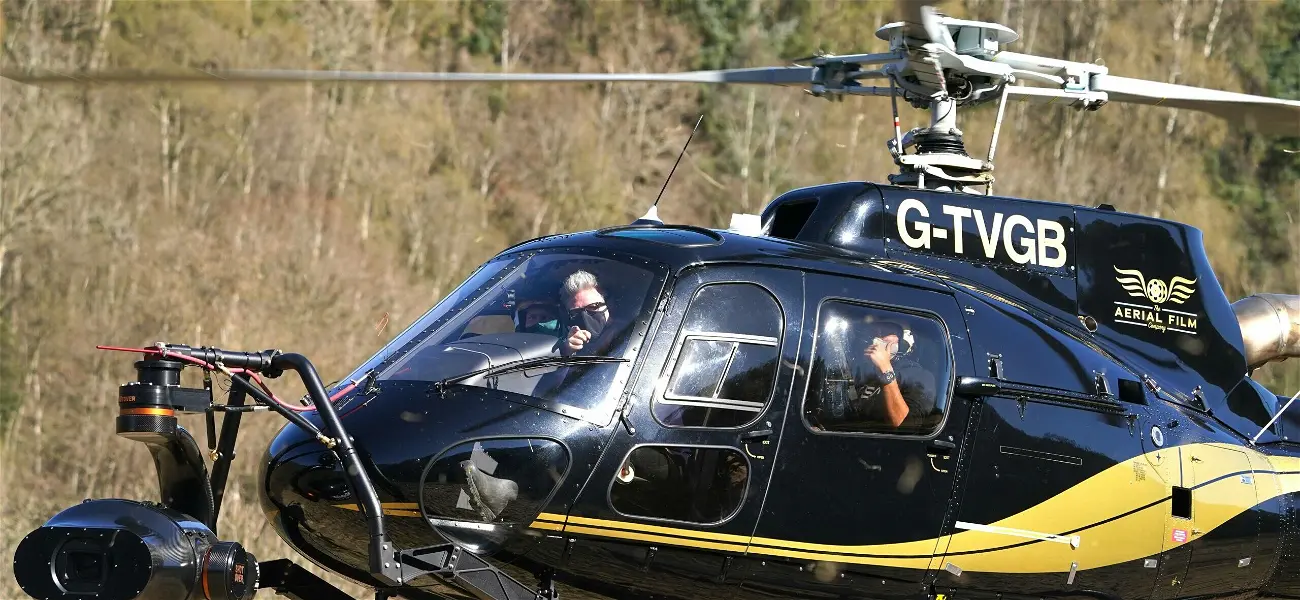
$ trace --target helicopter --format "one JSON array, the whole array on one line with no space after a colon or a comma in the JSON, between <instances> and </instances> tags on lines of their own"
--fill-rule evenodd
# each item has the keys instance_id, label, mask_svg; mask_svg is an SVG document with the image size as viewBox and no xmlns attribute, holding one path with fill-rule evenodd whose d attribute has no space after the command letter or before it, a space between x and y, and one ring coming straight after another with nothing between
<instances>
[{"instance_id":1,"label":"helicopter","mask_svg":"<svg viewBox=\"0 0 1300 600\"><path fill-rule=\"evenodd\" d=\"M1198 229L1179 222L1095 207L994 195L991 159L969 157L956 120L958 108L997 101L999 120L1009 97L1093 112L1116 101L1198 110L1275 135L1300 135L1300 102L1113 76L1106 67L1004 51L1019 36L1004 25L950 18L923 1L897 0L895 21L875 32L891 46L885 54L819 55L809 65L667 74L505 74L234 70L175 73L0 73L21 83L271 83L285 81L455 82L665 82L800 86L816 97L890 96L896 135L886 143L900 171L885 183L850 181L813 185L779 194L757 215L734 215L728 229L664 223L653 206L634 223L531 239L502 250L350 374L327 386L306 355L276 349L249 351L171 344L101 349L137 353L134 379L119 387L118 435L147 445L157 469L159 500L92 499L65 509L21 540L13 559L15 578L26 594L39 599L245 600L264 590L300 600L336 600L348 596L290 559L263 560L219 534L218 519L243 414L274 411L289 421L260 456L258 503L277 534L311 564L374 589L376 599L753 598L1044 599L1298 598L1300 587L1300 415L1251 376L1267 363L1300 357L1300 296L1260 292L1231 302L1216 279ZM298 406L277 397L263 381L290 372L301 378L308 395ZM183 370L230 378L229 395L180 385ZM930 125L902 134L897 99L931 112ZM210 465L176 414L205 414Z\"/></svg>"}]
</instances>

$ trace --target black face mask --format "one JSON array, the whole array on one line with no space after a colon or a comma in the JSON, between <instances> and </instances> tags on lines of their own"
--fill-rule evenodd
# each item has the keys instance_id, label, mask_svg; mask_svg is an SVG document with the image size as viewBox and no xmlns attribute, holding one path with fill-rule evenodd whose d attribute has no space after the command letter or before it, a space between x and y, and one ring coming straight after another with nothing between
<instances>
[{"instance_id":1,"label":"black face mask","mask_svg":"<svg viewBox=\"0 0 1300 600\"><path fill-rule=\"evenodd\" d=\"M607 310L596 312L582 311L578 321L574 324L591 333L593 338L600 335L608 321L609 314Z\"/></svg>"}]
</instances>

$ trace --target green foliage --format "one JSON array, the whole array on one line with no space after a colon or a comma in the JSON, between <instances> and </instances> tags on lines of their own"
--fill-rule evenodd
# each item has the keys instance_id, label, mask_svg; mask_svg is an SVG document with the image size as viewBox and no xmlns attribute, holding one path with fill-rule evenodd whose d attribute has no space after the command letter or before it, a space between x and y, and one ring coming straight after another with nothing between
<instances>
[{"instance_id":1,"label":"green foliage","mask_svg":"<svg viewBox=\"0 0 1300 600\"><path fill-rule=\"evenodd\" d=\"M1270 20L1275 24L1271 35L1260 41L1260 51L1269 73L1271 93L1293 98L1300 98L1300 0L1284 0L1273 9Z\"/></svg>"},{"instance_id":2,"label":"green foliage","mask_svg":"<svg viewBox=\"0 0 1300 600\"><path fill-rule=\"evenodd\" d=\"M505 26L509 9L505 0L472 0L460 3L461 17L457 24L453 26L452 31L460 47L467 49L471 54L482 55L499 55L502 47L502 31Z\"/></svg>"},{"instance_id":3,"label":"green foliage","mask_svg":"<svg viewBox=\"0 0 1300 600\"><path fill-rule=\"evenodd\" d=\"M1293 254L1288 213L1296 209L1294 191L1300 179L1300 158L1283 150L1300 148L1300 138L1279 138L1261 139L1246 132L1231 136L1224 146L1213 151L1208 166L1216 195L1234 207L1242 217L1243 237L1255 241L1247 246L1247 258L1253 280L1273 274L1284 277L1295 270L1277 269L1277 265L1294 264L1300 257ZM1285 0L1272 8L1261 22L1255 36L1259 47L1258 66L1247 56L1234 61L1237 69L1243 72L1258 72L1259 79L1252 86L1269 95L1286 98L1300 98L1300 0ZM1275 281L1274 285L1298 285L1300 281Z\"/></svg>"},{"instance_id":4,"label":"green foliage","mask_svg":"<svg viewBox=\"0 0 1300 600\"><path fill-rule=\"evenodd\" d=\"M1300 99L1300 0L1285 0L1274 8L1269 20L1274 24L1271 34L1262 39L1260 45L1261 58L1266 66L1268 75L1268 94L1283 98ZM1300 137L1276 139L1270 146L1270 152L1264 158L1261 168L1264 180L1270 184L1284 187L1300 180L1300 156L1283 152L1284 149L1300 150Z\"/></svg>"},{"instance_id":5,"label":"green foliage","mask_svg":"<svg viewBox=\"0 0 1300 600\"><path fill-rule=\"evenodd\" d=\"M753 0L664 0L658 5L666 14L694 27L700 39L701 49L697 67L703 69L715 69L731 67L732 50L738 41L740 32L748 26L751 19L749 7Z\"/></svg>"},{"instance_id":6,"label":"green foliage","mask_svg":"<svg viewBox=\"0 0 1300 600\"><path fill-rule=\"evenodd\" d=\"M1215 194L1234 207L1241 217L1242 234L1238 238L1245 246L1247 278L1272 290L1293 290L1300 285L1299 269L1300 259L1292 236L1300 205L1296 193L1300 188L1300 156L1283 151L1300 149L1300 137L1263 139L1245 132L1230 136L1228 143L1213 152L1208 165ZM1256 61L1246 55L1234 61L1236 70L1256 76L1247 84L1259 93L1285 98L1300 98L1300 0L1283 0L1264 15L1253 38L1259 49ZM1290 394L1300 383L1300 365L1271 365L1256 376L1261 383L1277 392ZM1243 294L1261 290L1238 290Z\"/></svg>"},{"instance_id":7,"label":"green foliage","mask_svg":"<svg viewBox=\"0 0 1300 600\"><path fill-rule=\"evenodd\" d=\"M658 9L692 28L700 40L700 51L695 69L716 69L758 66L752 63L757 46L784 58L792 59L810 52L807 46L816 35L817 19L812 18L817 8L817 3L807 0L661 0L656 4Z\"/></svg>"}]
</instances>

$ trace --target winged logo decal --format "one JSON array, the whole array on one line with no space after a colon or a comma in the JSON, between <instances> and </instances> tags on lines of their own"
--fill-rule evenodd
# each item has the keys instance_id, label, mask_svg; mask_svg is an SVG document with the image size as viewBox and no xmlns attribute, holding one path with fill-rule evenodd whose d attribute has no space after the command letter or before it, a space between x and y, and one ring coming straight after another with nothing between
<instances>
[{"instance_id":1,"label":"winged logo decal","mask_svg":"<svg viewBox=\"0 0 1300 600\"><path fill-rule=\"evenodd\" d=\"M1173 277L1168 283L1159 279L1154 279L1147 280L1140 271L1113 267L1120 276L1116 277L1117 281L1130 296L1146 299L1156 305L1162 304L1167 301L1173 304L1183 304L1195 291L1196 279L1189 279L1179 276Z\"/></svg>"},{"instance_id":2,"label":"winged logo decal","mask_svg":"<svg viewBox=\"0 0 1300 600\"><path fill-rule=\"evenodd\" d=\"M1196 291L1196 279L1175 276L1167 281L1156 278L1147 278L1141 271L1114 266L1117 282L1130 298L1125 301L1114 301L1113 322L1137 326L1164 333L1170 331L1195 335L1198 327L1199 314L1188 312L1171 307L1184 304Z\"/></svg>"}]
</instances>

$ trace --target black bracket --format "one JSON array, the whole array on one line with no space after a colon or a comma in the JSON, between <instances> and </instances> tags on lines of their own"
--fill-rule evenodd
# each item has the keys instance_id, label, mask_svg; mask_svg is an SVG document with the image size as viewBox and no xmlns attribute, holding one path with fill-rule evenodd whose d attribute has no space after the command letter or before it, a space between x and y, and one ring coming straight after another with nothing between
<instances>
[{"instance_id":1,"label":"black bracket","mask_svg":"<svg viewBox=\"0 0 1300 600\"><path fill-rule=\"evenodd\" d=\"M395 554L401 585L408 584L418 577L432 575L469 592L481 600L558 600L559 595L549 574L543 577L537 589L525 585L497 569L477 556L452 544L444 544L428 547L401 551ZM279 595L295 600L355 600L320 577L287 559L278 559L259 563L258 589L272 589ZM394 590L378 589L377 598L392 597Z\"/></svg>"},{"instance_id":2,"label":"black bracket","mask_svg":"<svg viewBox=\"0 0 1300 600\"><path fill-rule=\"evenodd\" d=\"M407 584L419 577L428 575L437 577L483 600L553 600L559 597L550 578L545 576L538 589L525 585L474 554L454 544L449 543L397 552L395 556L397 563L399 584Z\"/></svg>"},{"instance_id":3,"label":"black bracket","mask_svg":"<svg viewBox=\"0 0 1300 600\"><path fill-rule=\"evenodd\" d=\"M1004 368L1001 354L989 354L989 376L994 379L1003 379L1005 374Z\"/></svg>"},{"instance_id":4,"label":"black bracket","mask_svg":"<svg viewBox=\"0 0 1300 600\"><path fill-rule=\"evenodd\" d=\"M1095 391L1098 396L1105 398L1109 398L1113 397L1109 384L1104 371L1093 371L1094 379Z\"/></svg>"}]
</instances>

